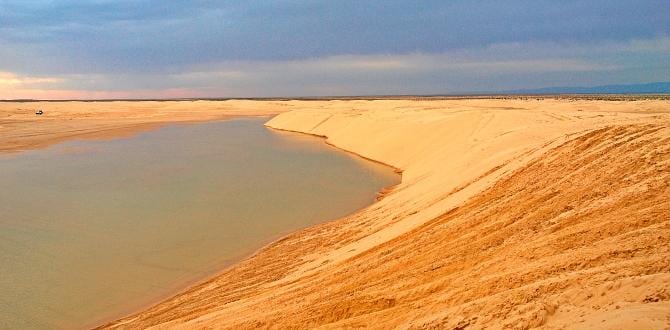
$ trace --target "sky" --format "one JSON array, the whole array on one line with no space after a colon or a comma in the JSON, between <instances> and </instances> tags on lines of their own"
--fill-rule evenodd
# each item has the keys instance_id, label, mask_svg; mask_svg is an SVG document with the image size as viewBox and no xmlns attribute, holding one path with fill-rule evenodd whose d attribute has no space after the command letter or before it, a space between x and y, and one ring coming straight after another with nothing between
<instances>
[{"instance_id":1,"label":"sky","mask_svg":"<svg viewBox=\"0 0 670 330\"><path fill-rule=\"evenodd\" d=\"M298 0L257 1L157 0L0 0L0 99L61 99L314 96L347 95L446 94L489 92L517 89L560 86L586 86L670 81L670 0L551 0L443 0L439 1L353 0L314 1Z\"/></svg>"}]
</instances>

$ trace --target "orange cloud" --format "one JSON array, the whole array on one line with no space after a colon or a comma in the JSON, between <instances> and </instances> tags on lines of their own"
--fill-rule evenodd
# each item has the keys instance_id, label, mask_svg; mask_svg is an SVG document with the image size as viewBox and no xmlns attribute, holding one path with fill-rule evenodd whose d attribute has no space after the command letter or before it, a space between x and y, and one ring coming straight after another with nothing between
<instances>
[{"instance_id":1,"label":"orange cloud","mask_svg":"<svg viewBox=\"0 0 670 330\"><path fill-rule=\"evenodd\" d=\"M186 88L148 89L125 91L89 90L84 90L64 89L60 85L68 80L60 77L43 77L23 76L10 72L6 72L0 71L0 99L44 99L48 100L69 99L126 99L149 98L184 98L202 96L198 90Z\"/></svg>"},{"instance_id":2,"label":"orange cloud","mask_svg":"<svg viewBox=\"0 0 670 330\"><path fill-rule=\"evenodd\" d=\"M168 99L185 98L203 96L199 95L198 91L187 89L146 90L126 91L92 91L78 90L56 89L51 90L47 89L10 89L0 88L0 99L10 100L15 99L63 100L80 99L84 100L89 99L147 99L151 98Z\"/></svg>"},{"instance_id":3,"label":"orange cloud","mask_svg":"<svg viewBox=\"0 0 670 330\"><path fill-rule=\"evenodd\" d=\"M39 84L49 84L60 83L65 80L61 78L51 77L40 77L20 76L16 74L9 72L0 72L0 88L22 87L27 86Z\"/></svg>"}]
</instances>

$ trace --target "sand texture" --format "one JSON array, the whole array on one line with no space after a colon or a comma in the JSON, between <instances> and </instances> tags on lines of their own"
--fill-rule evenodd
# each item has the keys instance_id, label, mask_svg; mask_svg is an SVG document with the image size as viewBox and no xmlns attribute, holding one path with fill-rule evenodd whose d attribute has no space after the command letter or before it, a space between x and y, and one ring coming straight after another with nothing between
<instances>
[{"instance_id":1,"label":"sand texture","mask_svg":"<svg viewBox=\"0 0 670 330\"><path fill-rule=\"evenodd\" d=\"M325 136L329 144L402 169L402 183L386 192L380 201L350 216L296 232L268 246L219 275L139 313L106 325L113 328L256 328L260 327L283 328L474 328L666 328L670 323L670 101L664 100L613 101L562 99L459 100L281 101L283 113L266 123L268 127ZM258 103L251 109L274 109L277 104Z\"/></svg>"}]
</instances>

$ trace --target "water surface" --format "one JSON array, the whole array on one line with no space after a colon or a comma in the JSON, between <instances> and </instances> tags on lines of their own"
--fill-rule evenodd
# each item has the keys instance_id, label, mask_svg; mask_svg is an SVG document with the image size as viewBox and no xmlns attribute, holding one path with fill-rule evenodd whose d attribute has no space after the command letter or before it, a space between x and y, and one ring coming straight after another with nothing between
<instances>
[{"instance_id":1,"label":"water surface","mask_svg":"<svg viewBox=\"0 0 670 330\"><path fill-rule=\"evenodd\" d=\"M319 222L341 217L369 204L381 188L397 183L398 177L390 168L364 160L328 146L320 139L300 134L272 131L263 126L264 119L245 119L194 125L176 125L126 138L107 141L77 141L64 143L47 149L0 156L0 328L78 328L132 311L208 275L282 234Z\"/></svg>"}]
</instances>

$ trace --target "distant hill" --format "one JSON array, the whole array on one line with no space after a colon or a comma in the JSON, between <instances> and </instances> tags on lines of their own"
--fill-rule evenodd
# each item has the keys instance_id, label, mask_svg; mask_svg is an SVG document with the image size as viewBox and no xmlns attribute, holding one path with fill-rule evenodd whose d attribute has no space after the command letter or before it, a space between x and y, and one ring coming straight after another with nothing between
<instances>
[{"instance_id":1,"label":"distant hill","mask_svg":"<svg viewBox=\"0 0 670 330\"><path fill-rule=\"evenodd\" d=\"M654 82L654 83L615 85L607 85L591 87L552 87L533 89L522 89L499 92L502 94L657 94L670 93L670 82Z\"/></svg>"}]
</instances>

